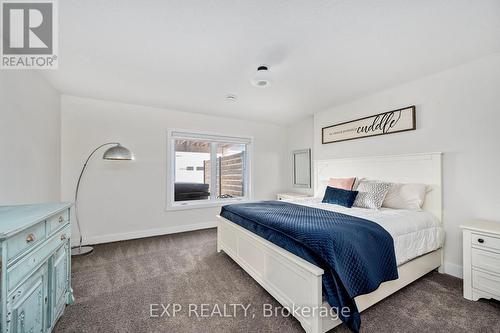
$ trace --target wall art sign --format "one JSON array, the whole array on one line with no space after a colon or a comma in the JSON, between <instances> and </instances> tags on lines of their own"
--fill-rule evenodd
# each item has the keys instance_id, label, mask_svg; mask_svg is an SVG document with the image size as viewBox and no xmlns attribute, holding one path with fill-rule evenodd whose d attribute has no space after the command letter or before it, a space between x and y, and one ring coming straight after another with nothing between
<instances>
[{"instance_id":1,"label":"wall art sign","mask_svg":"<svg viewBox=\"0 0 500 333\"><path fill-rule=\"evenodd\" d=\"M324 144L352 140L362 138L408 131L416 129L416 124L415 105L378 114L371 116L362 118L355 120L337 124L322 128L322 143Z\"/></svg>"}]
</instances>

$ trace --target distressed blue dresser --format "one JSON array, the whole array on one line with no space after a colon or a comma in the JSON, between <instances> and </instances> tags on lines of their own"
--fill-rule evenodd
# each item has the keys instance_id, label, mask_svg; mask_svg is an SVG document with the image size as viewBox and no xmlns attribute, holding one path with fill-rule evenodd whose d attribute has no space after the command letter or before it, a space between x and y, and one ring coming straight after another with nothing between
<instances>
[{"instance_id":1,"label":"distressed blue dresser","mask_svg":"<svg viewBox=\"0 0 500 333\"><path fill-rule=\"evenodd\" d=\"M71 204L65 203L49 204L0 206L1 296L1 312L0 333L28 333L50 332L53 328L57 320L62 314L66 305L74 302L70 282L70 269L71 265L70 248L70 210Z\"/></svg>"}]
</instances>

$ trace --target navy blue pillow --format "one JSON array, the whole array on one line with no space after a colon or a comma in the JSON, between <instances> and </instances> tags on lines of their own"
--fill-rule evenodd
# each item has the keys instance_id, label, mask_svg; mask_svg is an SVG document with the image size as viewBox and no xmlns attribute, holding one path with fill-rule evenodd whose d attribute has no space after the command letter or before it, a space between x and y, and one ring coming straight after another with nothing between
<instances>
[{"instance_id":1,"label":"navy blue pillow","mask_svg":"<svg viewBox=\"0 0 500 333\"><path fill-rule=\"evenodd\" d=\"M324 197L322 201L323 203L327 203L340 205L348 208L352 207L356 198L358 191L353 191L335 188L333 187L327 186Z\"/></svg>"}]
</instances>

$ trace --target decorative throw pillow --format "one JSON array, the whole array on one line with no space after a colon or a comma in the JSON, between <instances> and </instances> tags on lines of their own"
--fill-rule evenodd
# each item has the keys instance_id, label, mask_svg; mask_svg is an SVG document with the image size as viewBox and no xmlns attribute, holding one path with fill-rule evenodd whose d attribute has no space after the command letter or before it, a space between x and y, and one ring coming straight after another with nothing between
<instances>
[{"instance_id":1,"label":"decorative throw pillow","mask_svg":"<svg viewBox=\"0 0 500 333\"><path fill-rule=\"evenodd\" d=\"M354 182L352 190L357 190L358 187L361 182L366 181L367 181L367 179L363 177L359 178L360 177L357 177Z\"/></svg>"},{"instance_id":2,"label":"decorative throw pillow","mask_svg":"<svg viewBox=\"0 0 500 333\"><path fill-rule=\"evenodd\" d=\"M336 188L327 186L324 197L322 201L323 203L327 203L339 205L350 208L352 207L358 193L357 191L353 191Z\"/></svg>"},{"instance_id":3,"label":"decorative throw pillow","mask_svg":"<svg viewBox=\"0 0 500 333\"><path fill-rule=\"evenodd\" d=\"M356 179L357 178L353 177L351 178L330 178L328 184L328 186L335 188L347 190L352 190Z\"/></svg>"},{"instance_id":4,"label":"decorative throw pillow","mask_svg":"<svg viewBox=\"0 0 500 333\"><path fill-rule=\"evenodd\" d=\"M361 181L357 189L358 193L353 206L362 208L379 209L382 205L390 186L390 183L379 182Z\"/></svg>"},{"instance_id":5,"label":"decorative throw pillow","mask_svg":"<svg viewBox=\"0 0 500 333\"><path fill-rule=\"evenodd\" d=\"M421 210L425 199L427 186L424 184L411 184L395 183L391 183L389 190L385 198L382 206L385 207L394 209Z\"/></svg>"}]
</instances>

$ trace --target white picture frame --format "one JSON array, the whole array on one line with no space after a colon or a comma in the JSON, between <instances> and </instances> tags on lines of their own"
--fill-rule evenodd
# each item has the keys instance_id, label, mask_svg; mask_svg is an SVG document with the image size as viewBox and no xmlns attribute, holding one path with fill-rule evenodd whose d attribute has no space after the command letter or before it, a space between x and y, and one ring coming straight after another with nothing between
<instances>
[{"instance_id":1,"label":"white picture frame","mask_svg":"<svg viewBox=\"0 0 500 333\"><path fill-rule=\"evenodd\" d=\"M311 167L311 149L302 149L293 151L293 188L311 188L312 181L311 180L312 176Z\"/></svg>"}]
</instances>

